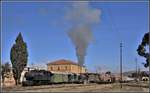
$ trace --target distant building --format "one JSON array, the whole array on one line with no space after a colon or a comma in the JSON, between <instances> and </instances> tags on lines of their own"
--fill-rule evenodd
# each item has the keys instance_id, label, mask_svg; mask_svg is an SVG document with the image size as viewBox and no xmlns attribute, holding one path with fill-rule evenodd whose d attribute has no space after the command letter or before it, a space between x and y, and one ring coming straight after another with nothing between
<instances>
[{"instance_id":1,"label":"distant building","mask_svg":"<svg viewBox=\"0 0 150 93\"><path fill-rule=\"evenodd\" d=\"M116 74L118 73L114 74L114 76L116 81L120 81L121 80L120 75L121 74Z\"/></svg>"},{"instance_id":2,"label":"distant building","mask_svg":"<svg viewBox=\"0 0 150 93\"><path fill-rule=\"evenodd\" d=\"M101 73L101 77L100 75L102 81L111 81L111 75L105 73Z\"/></svg>"},{"instance_id":3,"label":"distant building","mask_svg":"<svg viewBox=\"0 0 150 93\"><path fill-rule=\"evenodd\" d=\"M5 76L4 82L1 81L1 86L5 86L5 87L11 87L15 85L15 80L14 80L13 73L12 73L12 70L10 72L6 73L4 75ZM1 80L3 80L1 79Z\"/></svg>"},{"instance_id":4,"label":"distant building","mask_svg":"<svg viewBox=\"0 0 150 93\"><path fill-rule=\"evenodd\" d=\"M82 67L80 66L76 63L69 60L61 59L62 60L58 60L48 63L47 65L47 69L48 71L59 72L73 73L85 73L86 71L85 67Z\"/></svg>"}]
</instances>

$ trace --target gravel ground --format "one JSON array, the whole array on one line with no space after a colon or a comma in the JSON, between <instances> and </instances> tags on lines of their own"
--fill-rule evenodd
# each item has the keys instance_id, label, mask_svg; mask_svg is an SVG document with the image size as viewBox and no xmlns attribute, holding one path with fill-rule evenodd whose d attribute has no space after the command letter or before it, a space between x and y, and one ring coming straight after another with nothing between
<instances>
[{"instance_id":1,"label":"gravel ground","mask_svg":"<svg viewBox=\"0 0 150 93\"><path fill-rule=\"evenodd\" d=\"M3 88L3 91L6 92L23 92L21 91L26 92L129 92L127 91L132 92L149 92L149 88L136 86L131 86L123 85L122 89L120 88L120 84L89 84L85 85L81 84L63 84L59 85L48 85L36 86L24 87L20 86L9 88Z\"/></svg>"}]
</instances>

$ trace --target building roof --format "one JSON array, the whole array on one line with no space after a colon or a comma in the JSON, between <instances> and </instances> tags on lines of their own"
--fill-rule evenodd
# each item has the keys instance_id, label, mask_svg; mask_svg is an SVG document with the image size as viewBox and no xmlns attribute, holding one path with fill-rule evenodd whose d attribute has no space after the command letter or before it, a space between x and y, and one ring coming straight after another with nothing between
<instances>
[{"instance_id":1,"label":"building roof","mask_svg":"<svg viewBox=\"0 0 150 93\"><path fill-rule=\"evenodd\" d=\"M46 65L72 65L70 64L74 65L78 65L78 64L69 60L61 59L59 60L57 60L49 63Z\"/></svg>"}]
</instances>

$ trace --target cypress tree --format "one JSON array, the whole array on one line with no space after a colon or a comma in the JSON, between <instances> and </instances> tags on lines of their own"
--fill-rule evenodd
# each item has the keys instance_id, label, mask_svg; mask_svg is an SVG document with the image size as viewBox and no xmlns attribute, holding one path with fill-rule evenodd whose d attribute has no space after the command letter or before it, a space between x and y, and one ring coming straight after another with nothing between
<instances>
[{"instance_id":1,"label":"cypress tree","mask_svg":"<svg viewBox=\"0 0 150 93\"><path fill-rule=\"evenodd\" d=\"M25 42L24 43L23 38L21 34L20 32L15 41L15 45L14 43L13 45L10 52L10 58L12 65L13 75L17 86L18 83L20 83L20 79L22 71L23 71L27 64L28 59L28 55L27 46Z\"/></svg>"}]
</instances>

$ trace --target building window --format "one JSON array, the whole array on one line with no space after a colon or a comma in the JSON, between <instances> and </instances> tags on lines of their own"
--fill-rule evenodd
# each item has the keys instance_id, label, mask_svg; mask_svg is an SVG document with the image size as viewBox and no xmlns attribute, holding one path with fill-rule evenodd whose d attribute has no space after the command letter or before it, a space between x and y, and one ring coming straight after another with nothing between
<instances>
[{"instance_id":1,"label":"building window","mask_svg":"<svg viewBox=\"0 0 150 93\"><path fill-rule=\"evenodd\" d=\"M53 67L51 67L51 70L53 70Z\"/></svg>"},{"instance_id":2,"label":"building window","mask_svg":"<svg viewBox=\"0 0 150 93\"><path fill-rule=\"evenodd\" d=\"M67 66L65 66L66 71L67 70Z\"/></svg>"},{"instance_id":3,"label":"building window","mask_svg":"<svg viewBox=\"0 0 150 93\"><path fill-rule=\"evenodd\" d=\"M60 67L58 67L58 70L60 70Z\"/></svg>"}]
</instances>

